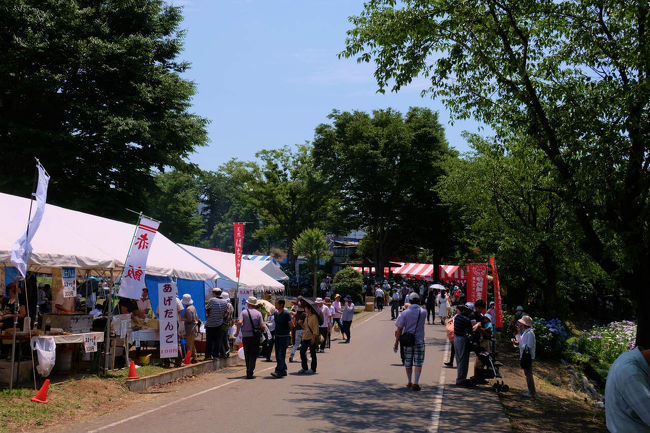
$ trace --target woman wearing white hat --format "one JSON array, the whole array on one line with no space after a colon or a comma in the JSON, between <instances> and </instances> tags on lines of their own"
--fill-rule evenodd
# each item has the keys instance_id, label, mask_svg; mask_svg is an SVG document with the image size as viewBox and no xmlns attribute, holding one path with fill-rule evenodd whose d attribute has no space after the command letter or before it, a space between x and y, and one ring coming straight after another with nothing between
<instances>
[{"instance_id":1,"label":"woman wearing white hat","mask_svg":"<svg viewBox=\"0 0 650 433\"><path fill-rule=\"evenodd\" d=\"M183 316L186 342L187 346L187 350L191 352L191 362L195 363L197 359L196 354L195 339L198 334L198 317L196 309L193 304L193 301L190 294L184 294L182 300L182 304L186 306Z\"/></svg>"},{"instance_id":2,"label":"woman wearing white hat","mask_svg":"<svg viewBox=\"0 0 650 433\"><path fill-rule=\"evenodd\" d=\"M518 319L518 323L521 327L522 331L519 339L512 339L513 343L519 346L520 356L520 365L524 372L526 378L528 391L521 394L525 397L532 398L536 397L536 393L532 369L532 362L535 358L536 344L536 339L532 327L532 320L530 316L526 315Z\"/></svg>"}]
</instances>

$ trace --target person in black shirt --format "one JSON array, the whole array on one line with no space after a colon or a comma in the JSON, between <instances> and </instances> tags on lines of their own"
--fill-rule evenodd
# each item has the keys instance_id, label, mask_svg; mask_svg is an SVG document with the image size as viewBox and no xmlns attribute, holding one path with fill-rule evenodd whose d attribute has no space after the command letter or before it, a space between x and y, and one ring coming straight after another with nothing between
<instances>
[{"instance_id":1,"label":"person in black shirt","mask_svg":"<svg viewBox=\"0 0 650 433\"><path fill-rule=\"evenodd\" d=\"M469 362L470 343L469 340L473 330L473 324L470 316L474 307L473 303L469 302L458 307L461 313L457 315L454 321L454 344L457 366L457 376L456 385L466 386L470 385L467 377Z\"/></svg>"},{"instance_id":2,"label":"person in black shirt","mask_svg":"<svg viewBox=\"0 0 650 433\"><path fill-rule=\"evenodd\" d=\"M290 313L284 309L285 305L285 299L277 299L275 305L277 310L274 314L275 326L275 344L276 366L275 371L270 374L274 377L279 378L287 375L286 352L289 344L291 327L292 325L292 318Z\"/></svg>"}]
</instances>

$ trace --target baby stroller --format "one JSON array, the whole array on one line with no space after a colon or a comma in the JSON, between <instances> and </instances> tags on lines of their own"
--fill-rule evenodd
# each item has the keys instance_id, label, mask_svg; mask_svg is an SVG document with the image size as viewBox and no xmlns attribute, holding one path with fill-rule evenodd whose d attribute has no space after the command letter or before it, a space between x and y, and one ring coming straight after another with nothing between
<instances>
[{"instance_id":1,"label":"baby stroller","mask_svg":"<svg viewBox=\"0 0 650 433\"><path fill-rule=\"evenodd\" d=\"M476 374L472 379L478 383L484 383L488 379L497 379L491 388L496 392L509 392L509 386L502 381L504 380L498 381L503 378L500 373L499 366L496 361L495 355L486 350L478 344L472 344L472 349L477 357L477 362L481 362L481 368L477 370Z\"/></svg>"}]
</instances>

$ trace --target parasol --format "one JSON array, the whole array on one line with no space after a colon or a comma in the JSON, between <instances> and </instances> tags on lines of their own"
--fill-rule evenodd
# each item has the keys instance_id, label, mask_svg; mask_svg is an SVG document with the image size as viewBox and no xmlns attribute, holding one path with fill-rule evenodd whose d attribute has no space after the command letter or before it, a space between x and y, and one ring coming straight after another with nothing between
<instances>
[{"instance_id":1,"label":"parasol","mask_svg":"<svg viewBox=\"0 0 650 433\"><path fill-rule=\"evenodd\" d=\"M444 285L436 283L437 284L432 284L429 288L431 289L446 290L446 287Z\"/></svg>"},{"instance_id":2,"label":"parasol","mask_svg":"<svg viewBox=\"0 0 650 433\"><path fill-rule=\"evenodd\" d=\"M319 324L322 324L324 320L323 317L322 313L321 308L317 306L315 302L309 298L301 297L302 302L306 304L312 308L312 309L318 317L319 321Z\"/></svg>"},{"instance_id":3,"label":"parasol","mask_svg":"<svg viewBox=\"0 0 650 433\"><path fill-rule=\"evenodd\" d=\"M266 300L262 299L258 299L258 301L257 305L264 309L268 314L273 314L277 311L276 310L275 306L270 302Z\"/></svg>"}]
</instances>

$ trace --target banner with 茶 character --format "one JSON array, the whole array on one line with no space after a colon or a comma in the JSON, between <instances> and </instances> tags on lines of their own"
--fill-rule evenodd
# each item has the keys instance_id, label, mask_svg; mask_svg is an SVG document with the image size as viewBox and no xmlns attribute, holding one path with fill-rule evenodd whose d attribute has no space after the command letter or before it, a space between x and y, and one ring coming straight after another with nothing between
<instances>
[{"instance_id":1,"label":"banner with \u8336 character","mask_svg":"<svg viewBox=\"0 0 650 433\"><path fill-rule=\"evenodd\" d=\"M158 296L159 302L158 306L159 318L159 331L160 353L160 358L174 358L178 356L178 314L176 298L177 296L177 288L175 283L160 283L158 286Z\"/></svg>"},{"instance_id":2,"label":"banner with \u8336 character","mask_svg":"<svg viewBox=\"0 0 650 433\"><path fill-rule=\"evenodd\" d=\"M145 274L148 255L160 222L145 217L141 217L126 260L120 282L118 296L133 299L140 299L142 294L142 290L145 285Z\"/></svg>"},{"instance_id":3,"label":"banner with \u8336 character","mask_svg":"<svg viewBox=\"0 0 650 433\"><path fill-rule=\"evenodd\" d=\"M479 299L483 299L487 303L487 264L466 264L467 292L467 301L471 302L475 302Z\"/></svg>"}]
</instances>

